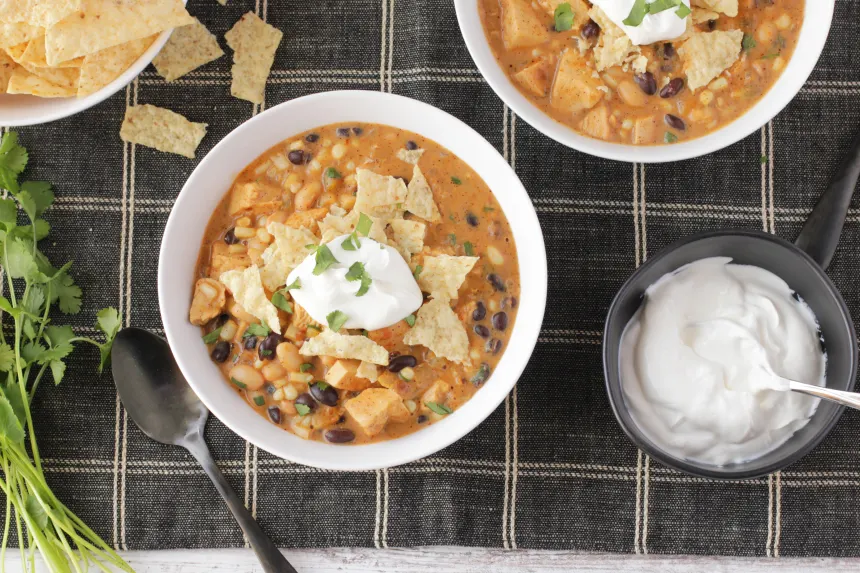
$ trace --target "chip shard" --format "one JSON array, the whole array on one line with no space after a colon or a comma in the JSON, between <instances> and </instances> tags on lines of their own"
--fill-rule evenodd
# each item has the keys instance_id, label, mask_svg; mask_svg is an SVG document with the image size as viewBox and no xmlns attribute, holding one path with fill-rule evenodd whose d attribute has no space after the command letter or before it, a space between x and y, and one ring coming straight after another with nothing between
<instances>
[{"instance_id":1,"label":"chip shard","mask_svg":"<svg viewBox=\"0 0 860 573\"><path fill-rule=\"evenodd\" d=\"M300 350L301 354L307 356L329 356L342 359L355 359L387 367L389 360L389 354L387 350L367 337L359 335L347 335L338 333L326 328L323 332L305 341Z\"/></svg>"},{"instance_id":2,"label":"chip shard","mask_svg":"<svg viewBox=\"0 0 860 573\"><path fill-rule=\"evenodd\" d=\"M712 32L694 34L678 48L678 53L684 61L688 88L693 91L707 85L731 66L739 59L742 47L743 32L739 30L726 31L718 30Z\"/></svg>"},{"instance_id":3,"label":"chip shard","mask_svg":"<svg viewBox=\"0 0 860 573\"><path fill-rule=\"evenodd\" d=\"M181 155L193 159L196 149L206 133L207 124L191 122L181 115L166 109L147 104L127 108L125 118L121 127L120 136L123 141L139 144L165 152Z\"/></svg>"},{"instance_id":4,"label":"chip shard","mask_svg":"<svg viewBox=\"0 0 860 573\"><path fill-rule=\"evenodd\" d=\"M238 98L259 104L263 104L266 82L274 60L275 53L283 36L282 32L262 20L252 12L248 12L226 33L225 37L230 48L234 50L232 72L231 95Z\"/></svg>"},{"instance_id":5,"label":"chip shard","mask_svg":"<svg viewBox=\"0 0 860 573\"><path fill-rule=\"evenodd\" d=\"M435 202L432 190L423 173L416 164L413 168L413 176L409 183L407 190L407 194L404 206L406 210L422 218L431 222L436 222L441 219L441 215Z\"/></svg>"},{"instance_id":6,"label":"chip shard","mask_svg":"<svg viewBox=\"0 0 860 573\"><path fill-rule=\"evenodd\" d=\"M403 180L390 176L380 175L366 169L356 169L357 194L354 211L374 217L389 219L397 218L403 212L403 204L407 198L407 188Z\"/></svg>"},{"instance_id":7,"label":"chip shard","mask_svg":"<svg viewBox=\"0 0 860 573\"><path fill-rule=\"evenodd\" d=\"M175 29L168 41L152 62L157 71L167 82L171 82L204 65L221 57L224 53L215 37L200 21L195 18L194 23Z\"/></svg>"},{"instance_id":8,"label":"chip shard","mask_svg":"<svg viewBox=\"0 0 860 573\"><path fill-rule=\"evenodd\" d=\"M259 319L273 331L277 333L281 332L278 310L268 299L262 285L259 268L254 265L241 271L237 270L227 271L220 276L219 280L231 293L235 301L246 311Z\"/></svg>"},{"instance_id":9,"label":"chip shard","mask_svg":"<svg viewBox=\"0 0 860 573\"><path fill-rule=\"evenodd\" d=\"M458 292L466 277L480 258L476 257L442 255L424 257L422 264L423 268L418 277L418 284L422 291L429 293L432 298L446 300L458 298Z\"/></svg>"},{"instance_id":10,"label":"chip shard","mask_svg":"<svg viewBox=\"0 0 860 573\"><path fill-rule=\"evenodd\" d=\"M403 339L404 343L411 345L422 345L432 351L437 357L446 359L459 363L469 363L469 344L467 332L457 316L451 308L448 301L443 299L433 299L425 304L418 310L414 326L407 332Z\"/></svg>"}]
</instances>

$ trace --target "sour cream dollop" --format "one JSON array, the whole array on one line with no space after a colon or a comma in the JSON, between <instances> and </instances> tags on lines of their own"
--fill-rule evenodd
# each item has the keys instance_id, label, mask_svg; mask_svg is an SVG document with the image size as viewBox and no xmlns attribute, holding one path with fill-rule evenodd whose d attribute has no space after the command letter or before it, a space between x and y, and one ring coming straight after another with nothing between
<instances>
[{"instance_id":1,"label":"sour cream dollop","mask_svg":"<svg viewBox=\"0 0 860 573\"><path fill-rule=\"evenodd\" d=\"M824 386L826 357L822 350L816 318L807 304L797 298L785 281L767 270L752 266L731 264L728 258L701 259L661 278L647 289L644 304L628 324L622 337L620 362L623 390L633 418L650 439L676 457L718 465L747 461L763 455L781 445L808 422L819 400L791 392L781 377Z\"/></svg>"},{"instance_id":2,"label":"sour cream dollop","mask_svg":"<svg viewBox=\"0 0 860 573\"><path fill-rule=\"evenodd\" d=\"M663 41L673 40L681 36L686 32L688 16L684 18L679 18L676 13L678 8L671 8L655 14L648 14L639 26L627 26L622 22L629 17L636 0L592 0L592 4L601 8L613 22L621 28L635 45L645 45ZM690 0L682 0L686 7L690 8Z\"/></svg>"},{"instance_id":3,"label":"sour cream dollop","mask_svg":"<svg viewBox=\"0 0 860 573\"><path fill-rule=\"evenodd\" d=\"M337 262L318 275L313 274L316 264L316 254L311 252L288 276L287 285L293 284L298 278L301 287L290 292L295 301L305 309L315 321L326 325L328 315L337 310L347 315L346 328L373 330L387 327L403 319L418 309L423 301L423 296L411 270L401 255L393 248L366 237L359 237L360 247L352 252L341 247L350 235L343 235L332 240L327 245ZM351 266L357 262L362 263L372 282L364 296L355 296L361 286L361 280L347 281L346 276Z\"/></svg>"}]
</instances>

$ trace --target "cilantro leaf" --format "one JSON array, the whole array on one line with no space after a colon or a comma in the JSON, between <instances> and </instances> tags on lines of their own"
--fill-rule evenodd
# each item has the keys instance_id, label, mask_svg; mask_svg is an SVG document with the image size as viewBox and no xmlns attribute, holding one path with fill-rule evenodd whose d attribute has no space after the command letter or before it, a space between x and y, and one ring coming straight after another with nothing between
<instances>
[{"instance_id":1,"label":"cilantro leaf","mask_svg":"<svg viewBox=\"0 0 860 573\"><path fill-rule=\"evenodd\" d=\"M347 321L349 317L346 314L339 310L336 310L328 314L326 318L330 329L335 332L339 331Z\"/></svg>"},{"instance_id":2,"label":"cilantro leaf","mask_svg":"<svg viewBox=\"0 0 860 573\"><path fill-rule=\"evenodd\" d=\"M0 371L5 372L11 371L14 367L15 363L15 354L11 346L6 343L0 343Z\"/></svg>"},{"instance_id":3,"label":"cilantro leaf","mask_svg":"<svg viewBox=\"0 0 860 573\"><path fill-rule=\"evenodd\" d=\"M348 235L346 239L341 243L341 248L346 251L356 251L361 245L358 238L356 232L351 233L353 234Z\"/></svg>"},{"instance_id":4,"label":"cilantro leaf","mask_svg":"<svg viewBox=\"0 0 860 573\"><path fill-rule=\"evenodd\" d=\"M25 362L30 363L38 362L41 355L47 350L44 346L37 342L28 342L21 347L21 357Z\"/></svg>"},{"instance_id":5,"label":"cilantro leaf","mask_svg":"<svg viewBox=\"0 0 860 573\"><path fill-rule=\"evenodd\" d=\"M26 512L30 518L40 529L44 529L48 526L49 518L43 506L42 506L34 495L31 494L27 496L24 506Z\"/></svg>"},{"instance_id":6,"label":"cilantro leaf","mask_svg":"<svg viewBox=\"0 0 860 573\"><path fill-rule=\"evenodd\" d=\"M414 314L410 314L404 319L408 326L413 327L416 321L416 317Z\"/></svg>"},{"instance_id":7,"label":"cilantro leaf","mask_svg":"<svg viewBox=\"0 0 860 573\"><path fill-rule=\"evenodd\" d=\"M367 293L372 282L372 279L361 262L355 262L349 269L345 276L346 280L351 282L356 281L360 281L360 286L355 296L360 297Z\"/></svg>"},{"instance_id":8,"label":"cilantro leaf","mask_svg":"<svg viewBox=\"0 0 860 573\"><path fill-rule=\"evenodd\" d=\"M315 260L316 265L313 271L313 275L317 276L323 273L330 267L339 262L334 256L327 245L321 245L316 249Z\"/></svg>"},{"instance_id":9,"label":"cilantro leaf","mask_svg":"<svg viewBox=\"0 0 860 573\"><path fill-rule=\"evenodd\" d=\"M453 411L451 408L445 405L434 402L426 402L425 405L432 411L437 414L442 415L447 415L452 413Z\"/></svg>"},{"instance_id":10,"label":"cilantro leaf","mask_svg":"<svg viewBox=\"0 0 860 573\"><path fill-rule=\"evenodd\" d=\"M326 169L324 173L327 178L332 179L337 179L341 178L341 174L337 171L337 169L333 167L330 167Z\"/></svg>"},{"instance_id":11,"label":"cilantro leaf","mask_svg":"<svg viewBox=\"0 0 860 573\"><path fill-rule=\"evenodd\" d=\"M49 223L43 219L37 219L33 222L35 229L35 235L33 238L37 241L44 239L50 232L51 227Z\"/></svg>"},{"instance_id":12,"label":"cilantro leaf","mask_svg":"<svg viewBox=\"0 0 860 573\"><path fill-rule=\"evenodd\" d=\"M4 394L0 398L0 436L14 443L22 443L24 439L24 431L18 418L10 402Z\"/></svg>"},{"instance_id":13,"label":"cilantro leaf","mask_svg":"<svg viewBox=\"0 0 860 573\"><path fill-rule=\"evenodd\" d=\"M301 287L301 282L299 278L296 278L294 282L289 285L285 286L283 290L285 291L289 291L293 289L300 289Z\"/></svg>"},{"instance_id":14,"label":"cilantro leaf","mask_svg":"<svg viewBox=\"0 0 860 573\"><path fill-rule=\"evenodd\" d=\"M118 312L115 308L109 307L98 312L97 317L97 328L103 332L105 336L105 342L100 345L100 362L98 372L101 373L110 360L110 353L114 339L121 326L121 319ZM78 300L78 311L80 307L80 303ZM60 303L62 310L62 297ZM80 293L80 288L77 292Z\"/></svg>"},{"instance_id":15,"label":"cilantro leaf","mask_svg":"<svg viewBox=\"0 0 860 573\"><path fill-rule=\"evenodd\" d=\"M299 415L303 417L310 413L310 407L305 404L297 403L294 404L294 405Z\"/></svg>"},{"instance_id":16,"label":"cilantro leaf","mask_svg":"<svg viewBox=\"0 0 860 573\"><path fill-rule=\"evenodd\" d=\"M208 333L202 337L202 341L206 344L213 344L218 340L223 327L219 327L214 330Z\"/></svg>"},{"instance_id":17,"label":"cilantro leaf","mask_svg":"<svg viewBox=\"0 0 860 573\"><path fill-rule=\"evenodd\" d=\"M266 325L258 323L253 323L248 326L243 335L243 338L247 338L251 336L269 336L270 330Z\"/></svg>"},{"instance_id":18,"label":"cilantro leaf","mask_svg":"<svg viewBox=\"0 0 860 573\"><path fill-rule=\"evenodd\" d=\"M17 180L18 175L25 169L28 159L28 155L26 149L17 144L18 137L17 133L11 131L6 133L0 141L0 187L4 188L14 193L18 192L19 188Z\"/></svg>"},{"instance_id":19,"label":"cilantro leaf","mask_svg":"<svg viewBox=\"0 0 860 573\"><path fill-rule=\"evenodd\" d=\"M373 224L373 221L370 217L363 213L360 213L358 222L356 226L356 232L364 236L368 236Z\"/></svg>"},{"instance_id":20,"label":"cilantro leaf","mask_svg":"<svg viewBox=\"0 0 860 573\"><path fill-rule=\"evenodd\" d=\"M284 290L273 293L271 300L272 304L279 309L291 314L293 313L293 309L291 304L286 298Z\"/></svg>"},{"instance_id":21,"label":"cilantro leaf","mask_svg":"<svg viewBox=\"0 0 860 573\"><path fill-rule=\"evenodd\" d=\"M24 241L20 239L16 239L6 244L7 254L7 263L6 270L12 278L29 278L39 271L38 270L32 251Z\"/></svg>"},{"instance_id":22,"label":"cilantro leaf","mask_svg":"<svg viewBox=\"0 0 860 573\"><path fill-rule=\"evenodd\" d=\"M62 381L66 368L65 363L59 360L53 360L49 364L55 384L58 385Z\"/></svg>"},{"instance_id":23,"label":"cilantro leaf","mask_svg":"<svg viewBox=\"0 0 860 573\"><path fill-rule=\"evenodd\" d=\"M13 199L0 199L0 224L3 224L8 231L17 225L17 205Z\"/></svg>"},{"instance_id":24,"label":"cilantro leaf","mask_svg":"<svg viewBox=\"0 0 860 573\"><path fill-rule=\"evenodd\" d=\"M48 208L54 203L55 196L51 189L51 184L43 181L26 181L21 186L21 194L26 193L31 197L35 207L35 216L38 217Z\"/></svg>"},{"instance_id":25,"label":"cilantro leaf","mask_svg":"<svg viewBox=\"0 0 860 573\"><path fill-rule=\"evenodd\" d=\"M68 344L69 342L75 335L70 326L60 326L48 325L45 330L50 343L52 347Z\"/></svg>"},{"instance_id":26,"label":"cilantro leaf","mask_svg":"<svg viewBox=\"0 0 860 573\"><path fill-rule=\"evenodd\" d=\"M743 52L748 52L757 46L757 43L751 34L744 33L741 44Z\"/></svg>"},{"instance_id":27,"label":"cilantro leaf","mask_svg":"<svg viewBox=\"0 0 860 573\"><path fill-rule=\"evenodd\" d=\"M72 277L65 273L54 280L51 288L52 294L52 298L59 301L59 309L65 314L77 314L81 309L81 300L82 292L80 288L74 284Z\"/></svg>"},{"instance_id":28,"label":"cilantro leaf","mask_svg":"<svg viewBox=\"0 0 860 573\"><path fill-rule=\"evenodd\" d=\"M557 6L554 12L554 27L557 32L569 31L572 27L574 19L574 15L568 2L564 2Z\"/></svg>"}]
</instances>

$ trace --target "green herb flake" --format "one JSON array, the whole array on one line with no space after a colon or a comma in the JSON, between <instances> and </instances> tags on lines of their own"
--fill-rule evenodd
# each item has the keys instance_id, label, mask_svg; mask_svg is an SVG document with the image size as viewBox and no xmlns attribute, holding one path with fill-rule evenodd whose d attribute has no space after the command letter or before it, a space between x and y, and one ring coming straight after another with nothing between
<instances>
[{"instance_id":1,"label":"green herb flake","mask_svg":"<svg viewBox=\"0 0 860 573\"><path fill-rule=\"evenodd\" d=\"M294 405L298 414L302 417L303 417L309 414L311 410L309 406L305 405L306 404L295 403Z\"/></svg>"},{"instance_id":2,"label":"green herb flake","mask_svg":"<svg viewBox=\"0 0 860 573\"><path fill-rule=\"evenodd\" d=\"M260 407L264 406L266 401L264 396L254 396L253 400L256 406Z\"/></svg>"},{"instance_id":3,"label":"green herb flake","mask_svg":"<svg viewBox=\"0 0 860 573\"><path fill-rule=\"evenodd\" d=\"M333 179L339 179L342 177L340 173L333 167L328 167L325 171L324 173L326 178Z\"/></svg>"},{"instance_id":4,"label":"green herb flake","mask_svg":"<svg viewBox=\"0 0 860 573\"><path fill-rule=\"evenodd\" d=\"M425 402L425 405L432 411L437 414L442 415L447 415L452 413L454 411L446 405L433 402Z\"/></svg>"},{"instance_id":5,"label":"green herb flake","mask_svg":"<svg viewBox=\"0 0 860 573\"><path fill-rule=\"evenodd\" d=\"M747 33L744 33L742 40L741 46L743 51L748 52L757 46L757 44L752 35Z\"/></svg>"},{"instance_id":6,"label":"green herb flake","mask_svg":"<svg viewBox=\"0 0 860 573\"><path fill-rule=\"evenodd\" d=\"M766 60L773 59L779 57L781 53L777 52L776 53L772 53L764 55L759 59Z\"/></svg>"},{"instance_id":7,"label":"green herb flake","mask_svg":"<svg viewBox=\"0 0 860 573\"><path fill-rule=\"evenodd\" d=\"M423 266L419 264L415 268L413 272L413 276L417 282L419 276L423 270Z\"/></svg>"},{"instance_id":8,"label":"green herb flake","mask_svg":"<svg viewBox=\"0 0 860 573\"><path fill-rule=\"evenodd\" d=\"M456 234L452 233L448 235L448 240L450 245L455 246L457 243L457 239Z\"/></svg>"},{"instance_id":9,"label":"green herb flake","mask_svg":"<svg viewBox=\"0 0 860 573\"><path fill-rule=\"evenodd\" d=\"M292 283L289 285L285 286L284 291L288 291L296 289L301 289L301 282L299 278L295 278L297 279Z\"/></svg>"},{"instance_id":10,"label":"green herb flake","mask_svg":"<svg viewBox=\"0 0 860 573\"><path fill-rule=\"evenodd\" d=\"M243 383L232 377L231 376L230 380L234 385L242 389L246 389L247 385Z\"/></svg>"},{"instance_id":11,"label":"green herb flake","mask_svg":"<svg viewBox=\"0 0 860 573\"><path fill-rule=\"evenodd\" d=\"M414 314L410 314L404 319L408 326L413 327L416 321L416 317Z\"/></svg>"},{"instance_id":12,"label":"green herb flake","mask_svg":"<svg viewBox=\"0 0 860 573\"><path fill-rule=\"evenodd\" d=\"M474 256L474 249L472 243L467 241L463 245L465 254L468 256Z\"/></svg>"},{"instance_id":13,"label":"green herb flake","mask_svg":"<svg viewBox=\"0 0 860 573\"><path fill-rule=\"evenodd\" d=\"M495 208L491 206L484 206L482 211L486 213L495 211Z\"/></svg>"},{"instance_id":14,"label":"green herb flake","mask_svg":"<svg viewBox=\"0 0 860 573\"><path fill-rule=\"evenodd\" d=\"M347 321L349 317L346 314L339 310L336 310L328 314L326 318L330 329L335 332L339 331Z\"/></svg>"},{"instance_id":15,"label":"green herb flake","mask_svg":"<svg viewBox=\"0 0 860 573\"><path fill-rule=\"evenodd\" d=\"M359 297L364 295L368 292L369 288L372 283L372 279L361 262L355 262L350 267L345 277L348 282L360 281L360 286L355 296Z\"/></svg>"},{"instance_id":16,"label":"green herb flake","mask_svg":"<svg viewBox=\"0 0 860 573\"><path fill-rule=\"evenodd\" d=\"M300 365L300 371L303 373L308 372L308 371L313 369L314 365L310 363L304 363Z\"/></svg>"},{"instance_id":17,"label":"green herb flake","mask_svg":"<svg viewBox=\"0 0 860 573\"><path fill-rule=\"evenodd\" d=\"M248 326L243 335L243 338L247 338L253 336L257 336L264 337L269 335L270 329L266 325L258 323L253 323Z\"/></svg>"},{"instance_id":18,"label":"green herb flake","mask_svg":"<svg viewBox=\"0 0 860 573\"><path fill-rule=\"evenodd\" d=\"M645 0L636 0L627 18L623 20L623 24L634 27L641 25L645 18L649 12L648 6Z\"/></svg>"},{"instance_id":19,"label":"green herb flake","mask_svg":"<svg viewBox=\"0 0 860 573\"><path fill-rule=\"evenodd\" d=\"M356 230L360 235L364 236L368 236L371 230L373 223L372 219L364 213L360 213L358 222L356 226Z\"/></svg>"},{"instance_id":20,"label":"green herb flake","mask_svg":"<svg viewBox=\"0 0 860 573\"><path fill-rule=\"evenodd\" d=\"M341 244L341 248L346 251L355 251L359 249L361 245L358 238L356 233L352 232Z\"/></svg>"},{"instance_id":21,"label":"green herb flake","mask_svg":"<svg viewBox=\"0 0 860 573\"><path fill-rule=\"evenodd\" d=\"M263 357L273 356L273 351L268 349L262 349L264 350L260 350L260 356Z\"/></svg>"},{"instance_id":22,"label":"green herb flake","mask_svg":"<svg viewBox=\"0 0 860 573\"><path fill-rule=\"evenodd\" d=\"M318 380L313 383L321 390L325 390L329 388L329 384L324 381Z\"/></svg>"},{"instance_id":23,"label":"green herb flake","mask_svg":"<svg viewBox=\"0 0 860 573\"><path fill-rule=\"evenodd\" d=\"M214 330L208 333L201 338L205 344L211 344L215 343L218 339L223 327L219 327Z\"/></svg>"},{"instance_id":24,"label":"green herb flake","mask_svg":"<svg viewBox=\"0 0 860 573\"><path fill-rule=\"evenodd\" d=\"M684 19L691 14L691 9L680 0L655 0L648 4L646 0L636 0L627 18L622 22L626 25L633 27L641 25L647 15L653 15L676 8L676 16L681 19Z\"/></svg>"},{"instance_id":25,"label":"green herb flake","mask_svg":"<svg viewBox=\"0 0 860 573\"><path fill-rule=\"evenodd\" d=\"M692 12L691 8L686 5L682 3L678 8L676 12L676 16L681 19L683 19L690 15Z\"/></svg>"},{"instance_id":26,"label":"green herb flake","mask_svg":"<svg viewBox=\"0 0 860 573\"><path fill-rule=\"evenodd\" d=\"M316 276L320 275L333 265L339 262L334 256L327 245L322 245L316 250L315 261L315 267L312 274Z\"/></svg>"},{"instance_id":27,"label":"green herb flake","mask_svg":"<svg viewBox=\"0 0 860 573\"><path fill-rule=\"evenodd\" d=\"M460 185L462 184L462 180L459 178L455 176L452 176L451 178L451 182L456 185Z\"/></svg>"},{"instance_id":28,"label":"green herb flake","mask_svg":"<svg viewBox=\"0 0 860 573\"><path fill-rule=\"evenodd\" d=\"M308 324L306 327L306 329L311 330L311 329L319 332L321 331L321 329L318 325L314 324Z\"/></svg>"},{"instance_id":29,"label":"green herb flake","mask_svg":"<svg viewBox=\"0 0 860 573\"><path fill-rule=\"evenodd\" d=\"M569 3L565 2L557 6L554 12L554 27L557 32L562 32L570 30L572 28L574 19L574 14Z\"/></svg>"},{"instance_id":30,"label":"green herb flake","mask_svg":"<svg viewBox=\"0 0 860 573\"><path fill-rule=\"evenodd\" d=\"M285 290L275 292L272 296L271 301L274 306L281 310L290 314L294 312L291 304L286 298L285 294Z\"/></svg>"},{"instance_id":31,"label":"green herb flake","mask_svg":"<svg viewBox=\"0 0 860 573\"><path fill-rule=\"evenodd\" d=\"M676 143L678 140L678 138L674 133L667 131L664 136L664 142L668 144Z\"/></svg>"}]
</instances>

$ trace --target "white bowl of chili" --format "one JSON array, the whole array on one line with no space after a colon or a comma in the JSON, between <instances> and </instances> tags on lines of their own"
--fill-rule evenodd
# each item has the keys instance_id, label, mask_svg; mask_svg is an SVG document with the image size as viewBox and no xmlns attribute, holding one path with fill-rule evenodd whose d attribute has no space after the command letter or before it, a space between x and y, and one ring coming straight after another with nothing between
<instances>
[{"instance_id":1,"label":"white bowl of chili","mask_svg":"<svg viewBox=\"0 0 860 573\"><path fill-rule=\"evenodd\" d=\"M176 201L163 235L158 272L159 301L165 332L181 370L206 406L227 426L247 440L270 453L298 463L334 470L369 470L401 464L435 453L465 435L492 413L510 392L529 360L540 331L547 294L547 267L545 249L539 222L528 195L512 169L493 146L467 125L437 108L401 96L369 91L338 91L311 95L284 103L262 113L234 130L209 152L189 178ZM214 212L240 172L260 155L286 138L323 125L348 122L381 124L407 130L438 143L464 161L488 185L509 223L519 263L520 301L508 343L493 373L477 393L448 416L415 432L393 440L347 446L303 439L270 422L249 406L224 377L201 340L201 329L189 323L190 297L196 280L195 271L210 213Z\"/></svg>"},{"instance_id":2,"label":"white bowl of chili","mask_svg":"<svg viewBox=\"0 0 860 573\"><path fill-rule=\"evenodd\" d=\"M806 0L803 21L798 32L794 51L777 79L758 101L737 118L700 137L670 144L640 145L616 143L587 136L556 120L534 103L515 84L495 56L482 24L480 0L454 0L461 31L469 51L479 70L495 92L514 112L536 129L556 141L579 151L603 158L631 162L659 163L693 158L717 151L740 141L766 124L778 113L788 105L801 89L818 61L828 36L834 12L834 0ZM771 54L766 54L762 59L767 60Z\"/></svg>"}]
</instances>

